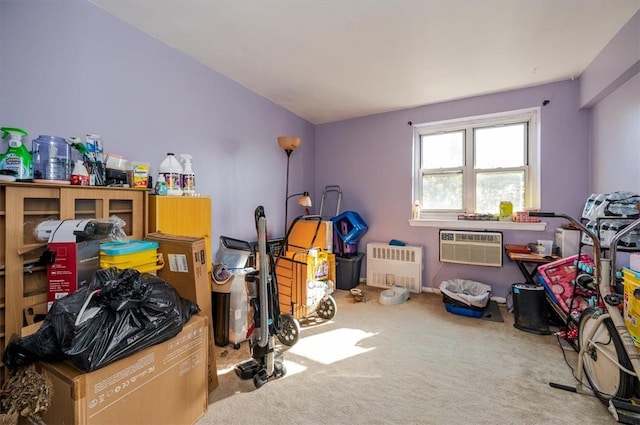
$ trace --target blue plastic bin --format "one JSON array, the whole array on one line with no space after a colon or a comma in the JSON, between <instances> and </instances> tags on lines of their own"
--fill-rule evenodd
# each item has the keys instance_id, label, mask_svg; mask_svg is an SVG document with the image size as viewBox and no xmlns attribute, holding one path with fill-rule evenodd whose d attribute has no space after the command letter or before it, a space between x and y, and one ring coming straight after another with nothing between
<instances>
[{"instance_id":1,"label":"blue plastic bin","mask_svg":"<svg viewBox=\"0 0 640 425\"><path fill-rule=\"evenodd\" d=\"M335 230L339 238L344 242L348 244L357 244L362 236L367 232L368 227L364 221L357 212L351 211L346 211L331 219Z\"/></svg>"},{"instance_id":2,"label":"blue plastic bin","mask_svg":"<svg viewBox=\"0 0 640 425\"><path fill-rule=\"evenodd\" d=\"M455 314L475 318L481 318L484 313L480 310L474 309L466 307L458 306L447 303L445 303L445 307L446 311Z\"/></svg>"}]
</instances>

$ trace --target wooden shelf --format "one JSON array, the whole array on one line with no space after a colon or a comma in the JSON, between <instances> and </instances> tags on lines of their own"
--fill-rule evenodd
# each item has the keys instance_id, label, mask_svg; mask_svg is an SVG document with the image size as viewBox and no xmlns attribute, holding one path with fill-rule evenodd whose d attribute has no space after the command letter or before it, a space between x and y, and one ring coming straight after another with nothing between
<instances>
[{"instance_id":1,"label":"wooden shelf","mask_svg":"<svg viewBox=\"0 0 640 425\"><path fill-rule=\"evenodd\" d=\"M18 249L18 254L21 255L34 251L38 249L46 247L47 243L35 243L33 244L25 245ZM29 264L35 261L26 261L25 264Z\"/></svg>"},{"instance_id":2,"label":"wooden shelf","mask_svg":"<svg viewBox=\"0 0 640 425\"><path fill-rule=\"evenodd\" d=\"M51 210L43 210L41 211L24 211L23 215L26 216L57 216L58 213L59 215L59 211Z\"/></svg>"},{"instance_id":3,"label":"wooden shelf","mask_svg":"<svg viewBox=\"0 0 640 425\"><path fill-rule=\"evenodd\" d=\"M0 309L0 359L4 353L4 349L14 335L20 336L26 323L25 309L47 303L47 289L46 266L37 264L39 255L38 250L46 247L47 243L35 239L33 229L41 221L52 218L61 220L81 218L92 218L105 219L113 215L126 215L127 225L125 229L129 237L142 240L146 234L147 224L148 190L121 188L87 187L7 182L0 182L0 205L12 207L0 211L0 285L4 287L4 296ZM0 381L7 377L3 365L0 369Z\"/></svg>"}]
</instances>

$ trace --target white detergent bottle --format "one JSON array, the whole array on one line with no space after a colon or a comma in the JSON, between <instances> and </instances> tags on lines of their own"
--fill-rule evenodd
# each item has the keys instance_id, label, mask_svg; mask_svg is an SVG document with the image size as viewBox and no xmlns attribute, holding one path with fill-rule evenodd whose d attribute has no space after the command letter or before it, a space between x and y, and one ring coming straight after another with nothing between
<instances>
[{"instance_id":1,"label":"white detergent bottle","mask_svg":"<svg viewBox=\"0 0 640 425\"><path fill-rule=\"evenodd\" d=\"M182 167L173 153L167 153L167 157L162 162L159 167L159 174L164 178L167 190L167 195L181 196L183 193L181 183Z\"/></svg>"},{"instance_id":2,"label":"white detergent bottle","mask_svg":"<svg viewBox=\"0 0 640 425\"><path fill-rule=\"evenodd\" d=\"M192 156L189 154L181 154L180 156L183 163L183 171L181 175L181 180L183 195L188 196L196 196L195 174L192 168Z\"/></svg>"}]
</instances>

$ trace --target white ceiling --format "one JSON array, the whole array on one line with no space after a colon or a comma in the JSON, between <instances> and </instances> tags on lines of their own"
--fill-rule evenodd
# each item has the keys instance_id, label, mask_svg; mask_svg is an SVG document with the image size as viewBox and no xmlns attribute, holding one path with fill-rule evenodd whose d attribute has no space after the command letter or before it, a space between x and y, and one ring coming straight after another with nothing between
<instances>
[{"instance_id":1,"label":"white ceiling","mask_svg":"<svg viewBox=\"0 0 640 425\"><path fill-rule=\"evenodd\" d=\"M577 77L640 7L639 0L295 0L90 0L95 4L266 98L313 123L318 124L478 95L531 86Z\"/></svg>"}]
</instances>

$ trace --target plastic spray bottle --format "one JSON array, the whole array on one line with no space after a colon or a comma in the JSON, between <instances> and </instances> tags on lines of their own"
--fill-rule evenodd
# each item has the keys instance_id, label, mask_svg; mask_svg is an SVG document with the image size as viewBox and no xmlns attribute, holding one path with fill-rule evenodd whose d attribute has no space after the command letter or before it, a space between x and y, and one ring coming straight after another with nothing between
<instances>
[{"instance_id":1,"label":"plastic spray bottle","mask_svg":"<svg viewBox=\"0 0 640 425\"><path fill-rule=\"evenodd\" d=\"M189 154L181 154L180 157L183 163L183 171L181 175L181 183L184 196L192 196L196 195L195 174L192 168L192 156Z\"/></svg>"},{"instance_id":2,"label":"plastic spray bottle","mask_svg":"<svg viewBox=\"0 0 640 425\"><path fill-rule=\"evenodd\" d=\"M0 131L3 131L2 139L9 137L9 148L4 154L0 155L0 170L9 170L14 171L16 180L28 180L33 178L32 157L30 151L22 144L22 138L28 136L27 132L19 128L0 127Z\"/></svg>"},{"instance_id":3,"label":"plastic spray bottle","mask_svg":"<svg viewBox=\"0 0 640 425\"><path fill-rule=\"evenodd\" d=\"M90 180L89 174L82 160L76 160L70 179L71 185L76 185L89 186Z\"/></svg>"},{"instance_id":4,"label":"plastic spray bottle","mask_svg":"<svg viewBox=\"0 0 640 425\"><path fill-rule=\"evenodd\" d=\"M157 179L155 187L155 191L156 195L162 196L166 196L167 194L167 188L164 176L163 174L160 174Z\"/></svg>"}]
</instances>

